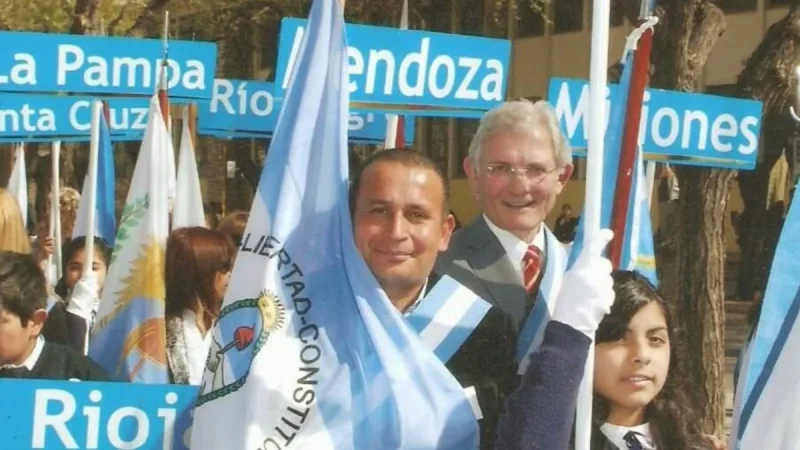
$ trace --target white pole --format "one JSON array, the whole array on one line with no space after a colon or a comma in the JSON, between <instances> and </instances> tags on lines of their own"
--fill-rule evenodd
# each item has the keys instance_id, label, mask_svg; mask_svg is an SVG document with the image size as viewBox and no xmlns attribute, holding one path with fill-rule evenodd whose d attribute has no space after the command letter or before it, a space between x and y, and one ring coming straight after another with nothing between
<instances>
[{"instance_id":1,"label":"white pole","mask_svg":"<svg viewBox=\"0 0 800 450\"><path fill-rule=\"evenodd\" d=\"M609 32L610 0L594 0L592 23L589 99L587 167L587 174L584 213L584 247L588 244L600 230L600 220L604 142L606 123L606 102ZM594 357L594 344L589 349L584 376L578 393L576 423L576 450L590 450L592 414Z\"/></svg>"},{"instance_id":2,"label":"white pole","mask_svg":"<svg viewBox=\"0 0 800 450\"><path fill-rule=\"evenodd\" d=\"M55 249L54 253L56 262L56 275L59 280L63 274L62 259L62 238L61 219L60 214L61 210L60 203L60 159L61 141L55 141L52 145L53 171L52 195L51 206L51 221L55 224L54 229L54 239Z\"/></svg>"},{"instance_id":3,"label":"white pole","mask_svg":"<svg viewBox=\"0 0 800 450\"><path fill-rule=\"evenodd\" d=\"M646 161L646 184L648 195L648 206L652 211L652 199L657 165L656 161Z\"/></svg>"},{"instance_id":4,"label":"white pole","mask_svg":"<svg viewBox=\"0 0 800 450\"><path fill-rule=\"evenodd\" d=\"M83 195L88 195L87 200L87 222L85 252L85 261L83 273L86 274L92 271L94 252L95 225L97 186L97 169L99 145L99 124L100 116L103 112L103 107L101 101L95 100L92 103L92 112L90 138L90 150L88 172L88 192Z\"/></svg>"},{"instance_id":5,"label":"white pole","mask_svg":"<svg viewBox=\"0 0 800 450\"><path fill-rule=\"evenodd\" d=\"M396 141L398 122L399 122L397 114L386 114L387 123L385 140L384 145L384 149L391 149L396 147Z\"/></svg>"}]
</instances>

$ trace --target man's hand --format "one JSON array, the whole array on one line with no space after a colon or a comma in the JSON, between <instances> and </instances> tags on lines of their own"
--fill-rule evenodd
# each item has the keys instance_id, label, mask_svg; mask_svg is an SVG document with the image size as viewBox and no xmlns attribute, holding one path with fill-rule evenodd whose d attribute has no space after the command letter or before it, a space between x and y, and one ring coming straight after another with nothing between
<instances>
[{"instance_id":1,"label":"man's hand","mask_svg":"<svg viewBox=\"0 0 800 450\"><path fill-rule=\"evenodd\" d=\"M611 262L606 258L602 256L603 251L608 243L613 237L613 231L605 229L599 232L582 250L573 267L565 273L561 286L552 320L563 323L585 334L591 338L597 329L604 316L609 313L615 297L613 286L613 280L610 275L612 270Z\"/></svg>"}]
</instances>

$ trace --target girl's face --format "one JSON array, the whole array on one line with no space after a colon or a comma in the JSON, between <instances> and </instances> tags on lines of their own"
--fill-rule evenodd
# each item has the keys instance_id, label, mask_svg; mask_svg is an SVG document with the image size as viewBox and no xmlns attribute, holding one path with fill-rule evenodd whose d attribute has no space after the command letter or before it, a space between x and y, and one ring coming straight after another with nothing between
<instances>
[{"instance_id":1,"label":"girl's face","mask_svg":"<svg viewBox=\"0 0 800 450\"><path fill-rule=\"evenodd\" d=\"M670 345L666 319L660 306L655 302L651 302L639 310L632 318L623 337L617 341L605 342L596 344L594 379L594 392L609 402L609 423L624 426L634 426L643 423L645 407L656 397L663 387L668 374L670 362Z\"/></svg>"},{"instance_id":2,"label":"girl's face","mask_svg":"<svg viewBox=\"0 0 800 450\"><path fill-rule=\"evenodd\" d=\"M67 289L71 290L79 280L83 273L85 261L85 249L79 249L74 252L65 269L64 279ZM98 288L102 290L107 270L106 264L103 260L104 256L101 252L95 251L95 255L92 263L94 272L96 273L98 281Z\"/></svg>"}]
</instances>

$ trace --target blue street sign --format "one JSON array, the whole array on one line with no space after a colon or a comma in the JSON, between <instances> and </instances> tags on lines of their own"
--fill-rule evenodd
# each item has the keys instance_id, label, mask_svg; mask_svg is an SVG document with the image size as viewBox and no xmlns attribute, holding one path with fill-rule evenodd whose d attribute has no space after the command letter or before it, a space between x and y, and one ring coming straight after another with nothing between
<instances>
[{"instance_id":1,"label":"blue street sign","mask_svg":"<svg viewBox=\"0 0 800 450\"><path fill-rule=\"evenodd\" d=\"M2 94L0 98L0 139L9 140L20 137L27 137L51 141L58 137L69 137L76 138L80 141L88 141L90 130L92 98L79 96L58 96L15 94ZM109 105L109 119L112 137L122 135L140 139L147 125L149 102L149 98L122 98L114 97L106 100Z\"/></svg>"},{"instance_id":2,"label":"blue street sign","mask_svg":"<svg viewBox=\"0 0 800 450\"><path fill-rule=\"evenodd\" d=\"M217 79L214 83L213 95L207 107L201 107L198 113L198 134L234 138L259 137L269 138L274 130L281 104L275 100L273 94L276 84L271 82ZM355 111L350 114L349 128L350 142L383 142L385 137L387 122L385 113L359 111ZM412 142L414 138L414 117L409 117L405 122L405 141Z\"/></svg>"},{"instance_id":3,"label":"blue street sign","mask_svg":"<svg viewBox=\"0 0 800 450\"><path fill-rule=\"evenodd\" d=\"M187 450L190 438L191 412L198 390L198 386L174 385L154 385L127 383L72 382L65 381L0 379L0 436L0 449L101 449L120 448L150 450L174 449Z\"/></svg>"},{"instance_id":4,"label":"blue street sign","mask_svg":"<svg viewBox=\"0 0 800 450\"><path fill-rule=\"evenodd\" d=\"M0 48L5 49L0 55L0 92L62 92L151 96L157 89L163 53L162 41L149 39L10 32L0 32ZM216 44L211 43L180 41L169 41L168 84L170 96L197 99L206 99L210 97L216 66Z\"/></svg>"},{"instance_id":5,"label":"blue street sign","mask_svg":"<svg viewBox=\"0 0 800 450\"><path fill-rule=\"evenodd\" d=\"M348 50L351 102L400 106L417 115L427 115L428 110L435 111L433 115L456 117L478 117L504 100L506 92L511 44L506 40L360 25L347 24L346 29L349 46ZM281 26L276 79L278 83L275 97L283 98L306 25L306 19L287 18L282 21Z\"/></svg>"},{"instance_id":6,"label":"blue street sign","mask_svg":"<svg viewBox=\"0 0 800 450\"><path fill-rule=\"evenodd\" d=\"M745 170L754 168L757 160L762 110L762 103L757 101L716 96L712 95L649 89L644 94L639 142L643 147L645 159L666 160L675 164L711 166ZM555 78L550 81L547 100L554 106L562 129L569 138L570 145L576 149L575 155L585 155L588 129L585 125L588 112L588 81ZM618 85L610 85L611 92L618 89Z\"/></svg>"}]
</instances>

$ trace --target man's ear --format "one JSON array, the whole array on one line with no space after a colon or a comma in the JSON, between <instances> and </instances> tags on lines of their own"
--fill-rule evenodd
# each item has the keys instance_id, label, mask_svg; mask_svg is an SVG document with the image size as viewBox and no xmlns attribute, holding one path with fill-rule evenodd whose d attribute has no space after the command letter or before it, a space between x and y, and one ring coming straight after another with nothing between
<instances>
[{"instance_id":1,"label":"man's ear","mask_svg":"<svg viewBox=\"0 0 800 450\"><path fill-rule=\"evenodd\" d=\"M440 253L446 251L449 245L450 239L455 228L455 219L453 215L448 213L445 218L442 224L442 238L440 242L439 249Z\"/></svg>"}]
</instances>

